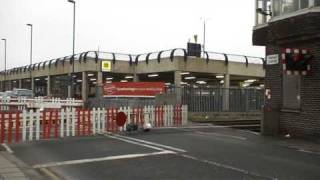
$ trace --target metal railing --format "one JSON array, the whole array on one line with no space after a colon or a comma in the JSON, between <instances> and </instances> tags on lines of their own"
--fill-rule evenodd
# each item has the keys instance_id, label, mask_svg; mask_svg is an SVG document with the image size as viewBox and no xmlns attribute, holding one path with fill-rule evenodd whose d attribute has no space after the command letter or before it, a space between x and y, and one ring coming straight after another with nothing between
<instances>
[{"instance_id":1,"label":"metal railing","mask_svg":"<svg viewBox=\"0 0 320 180\"><path fill-rule=\"evenodd\" d=\"M131 54L117 53L107 52L89 51L77 54L69 56L49 60L24 66L9 69L5 72L1 70L0 75L8 74L6 75L14 74L43 69L55 67L59 64L66 65L70 64L71 66L76 60L80 63L85 63L89 60L94 60L97 64L100 59L105 59L112 60L114 64L117 61L127 61L130 65L134 64L138 64L138 62L142 62L149 63L149 60L155 60L160 63L161 59L168 58L172 61L174 60L174 57L183 57L186 62L188 60L187 51L183 48L177 48L166 50L135 55ZM239 62L243 63L247 66L250 64L264 64L265 62L264 58L243 55L233 54L229 54L217 52L204 51L202 54L202 58L207 63L211 60L218 60L225 61L226 65L229 62Z\"/></svg>"},{"instance_id":2,"label":"metal railing","mask_svg":"<svg viewBox=\"0 0 320 180\"><path fill-rule=\"evenodd\" d=\"M201 87L196 88L192 87L183 87L181 88L173 88L169 89L169 92L173 92L177 94L181 92L181 103L188 105L190 112L221 112L223 111L234 112L262 111L261 110L264 103L264 92L262 89L250 88L233 88L225 89L227 88Z\"/></svg>"}]
</instances>

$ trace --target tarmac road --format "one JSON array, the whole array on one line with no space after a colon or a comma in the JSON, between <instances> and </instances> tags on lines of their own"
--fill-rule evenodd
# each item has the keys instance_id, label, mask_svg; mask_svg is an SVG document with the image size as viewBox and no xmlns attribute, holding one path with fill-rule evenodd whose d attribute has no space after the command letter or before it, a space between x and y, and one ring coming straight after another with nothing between
<instances>
[{"instance_id":1,"label":"tarmac road","mask_svg":"<svg viewBox=\"0 0 320 180\"><path fill-rule=\"evenodd\" d=\"M221 127L191 127L189 128L155 129L147 133L140 132L128 134L110 135L103 135L92 137L77 137L60 140L55 140L24 143L9 145L15 156L33 168L46 172L54 179L72 179L76 180L101 179L179 179L183 180L190 179L281 179L299 180L304 179L316 180L320 179L320 153L294 148L288 145L286 141L268 137L263 137L249 132Z\"/></svg>"}]
</instances>

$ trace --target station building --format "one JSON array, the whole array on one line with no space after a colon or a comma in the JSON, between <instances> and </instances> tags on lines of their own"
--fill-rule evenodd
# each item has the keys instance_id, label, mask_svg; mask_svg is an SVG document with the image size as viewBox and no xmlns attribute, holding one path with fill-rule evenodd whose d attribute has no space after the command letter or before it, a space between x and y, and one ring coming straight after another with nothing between
<instances>
[{"instance_id":1,"label":"station building","mask_svg":"<svg viewBox=\"0 0 320 180\"><path fill-rule=\"evenodd\" d=\"M262 130L264 134L289 134L297 136L320 137L320 69L320 0L256 0L256 25L253 29L253 45L266 46L266 71L265 84L266 102L264 110L264 117Z\"/></svg>"},{"instance_id":2,"label":"station building","mask_svg":"<svg viewBox=\"0 0 320 180\"><path fill-rule=\"evenodd\" d=\"M198 86L227 88L234 87L263 87L265 72L264 67L265 63L264 58L230 54L211 52L202 52L200 57L188 56L187 49L173 49L169 50L149 53L136 55L126 54L91 51L80 53L73 56L68 56L64 57L11 69L1 73L0 79L2 91L9 90L16 88L21 88L34 89L35 96L66 97L71 97L86 100L92 97L101 96L101 88L105 83L120 82L137 82L142 81L153 82L158 81L165 82L168 87L200 87ZM72 88L67 89L71 82ZM72 94L70 89L74 89Z\"/></svg>"}]
</instances>

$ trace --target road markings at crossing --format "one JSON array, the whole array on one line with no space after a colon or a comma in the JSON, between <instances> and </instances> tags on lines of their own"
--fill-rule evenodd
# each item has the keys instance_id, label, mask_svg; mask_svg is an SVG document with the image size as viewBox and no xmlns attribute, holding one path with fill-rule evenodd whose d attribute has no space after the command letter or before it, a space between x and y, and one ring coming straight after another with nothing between
<instances>
[{"instance_id":1,"label":"road markings at crossing","mask_svg":"<svg viewBox=\"0 0 320 180\"><path fill-rule=\"evenodd\" d=\"M44 164L34 165L33 168L38 168L36 169L44 168L60 166L68 165L72 165L89 163L105 161L117 160L126 159L130 159L144 157L161 155L168 154L176 154L176 153L172 151L165 150L163 151L149 153L135 154L120 155L114 156L110 156L98 158L85 159L77 160L73 160L57 162L53 162Z\"/></svg>"},{"instance_id":2,"label":"road markings at crossing","mask_svg":"<svg viewBox=\"0 0 320 180\"><path fill-rule=\"evenodd\" d=\"M137 145L142 146L156 150L161 151L165 151L165 149L158 147L146 144L141 143L134 141L119 137L117 137L113 135L108 135L106 134L105 136L110 138L115 139L129 143Z\"/></svg>"},{"instance_id":3,"label":"road markings at crossing","mask_svg":"<svg viewBox=\"0 0 320 180\"><path fill-rule=\"evenodd\" d=\"M200 162L215 166L220 167L226 169L232 170L243 174L252 176L257 177L262 179L271 180L277 180L277 178L263 176L263 175L257 173L251 172L247 170L242 169L232 166L211 161L207 160L199 159L199 158L184 154L175 154L177 155L186 158L194 160Z\"/></svg>"},{"instance_id":4,"label":"road markings at crossing","mask_svg":"<svg viewBox=\"0 0 320 180\"><path fill-rule=\"evenodd\" d=\"M127 136L115 135L114 136L122 138L127 139L134 141L139 142L146 144L155 146L163 148L170 150L185 153L183 152L187 152L187 151L182 149L170 146L157 143L144 140L130 137Z\"/></svg>"},{"instance_id":5,"label":"road markings at crossing","mask_svg":"<svg viewBox=\"0 0 320 180\"><path fill-rule=\"evenodd\" d=\"M208 132L194 131L195 133L203 135L215 135L217 136L231 138L241 140L247 140L247 138L241 136L237 136L227 135L219 133L212 132Z\"/></svg>"},{"instance_id":6,"label":"road markings at crossing","mask_svg":"<svg viewBox=\"0 0 320 180\"><path fill-rule=\"evenodd\" d=\"M49 177L50 177L51 180L61 180L61 178L60 178L53 173L49 170L46 168L40 168L39 170L43 173Z\"/></svg>"},{"instance_id":7,"label":"road markings at crossing","mask_svg":"<svg viewBox=\"0 0 320 180\"><path fill-rule=\"evenodd\" d=\"M13 154L13 150L5 143L2 144L2 145L6 150L8 152L11 154Z\"/></svg>"}]
</instances>

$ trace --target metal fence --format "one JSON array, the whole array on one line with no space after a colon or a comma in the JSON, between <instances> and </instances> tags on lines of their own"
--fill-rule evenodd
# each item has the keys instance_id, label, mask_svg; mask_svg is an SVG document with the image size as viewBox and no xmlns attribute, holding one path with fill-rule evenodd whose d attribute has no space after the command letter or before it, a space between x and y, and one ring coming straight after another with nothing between
<instances>
[{"instance_id":1,"label":"metal fence","mask_svg":"<svg viewBox=\"0 0 320 180\"><path fill-rule=\"evenodd\" d=\"M87 104L87 105L89 108L98 107L104 108L115 107L124 107L128 106L132 107L135 106L135 107L139 106L141 107L146 106L150 106L155 105L155 99L153 98L137 98L127 97L129 98L123 97L124 98L118 97L120 98L89 98Z\"/></svg>"},{"instance_id":2,"label":"metal fence","mask_svg":"<svg viewBox=\"0 0 320 180\"><path fill-rule=\"evenodd\" d=\"M181 103L187 105L189 112L223 112L221 111L238 112L261 111L262 107L264 103L264 90L260 89L248 88L229 88L229 89L217 87L185 87L179 88L171 87L167 89L167 93L174 93L177 97L181 95ZM147 106L156 104L156 100L153 98L92 98L87 101L87 106L91 108L94 107L102 107L106 108L110 107L131 106Z\"/></svg>"},{"instance_id":3,"label":"metal fence","mask_svg":"<svg viewBox=\"0 0 320 180\"><path fill-rule=\"evenodd\" d=\"M190 112L219 112L224 111L237 112L260 111L264 103L264 92L262 89L246 88L230 88L228 89L224 88L202 87L196 87L198 88L190 87L184 87L182 88L171 88L168 92L174 92L177 94L181 93L181 100L182 104L188 105Z\"/></svg>"}]
</instances>

